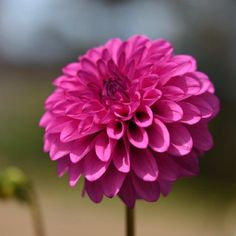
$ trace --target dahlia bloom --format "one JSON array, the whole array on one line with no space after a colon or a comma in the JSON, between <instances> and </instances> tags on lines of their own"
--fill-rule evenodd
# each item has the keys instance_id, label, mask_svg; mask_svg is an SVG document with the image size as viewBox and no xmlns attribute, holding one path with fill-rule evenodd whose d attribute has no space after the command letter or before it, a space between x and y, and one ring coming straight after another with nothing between
<instances>
[{"instance_id":1,"label":"dahlia bloom","mask_svg":"<svg viewBox=\"0 0 236 236\"><path fill-rule=\"evenodd\" d=\"M161 193L165 196L170 192L173 182L180 178L197 175L199 170L198 160L200 155L211 148L213 144L212 137L208 130L208 122L219 112L219 103L217 98L214 94L214 88L207 75L197 70L196 62L193 57L186 55L175 55L171 44L163 39L151 40L145 36L139 35L123 41L118 38L112 39L102 46L90 50L76 61L63 68L63 73L54 82L56 89L47 99L45 105L46 112L40 122L40 126L45 128L44 147L45 152L49 152L51 160L56 161L58 166L58 175L61 176L67 172L70 186L75 186L80 178L84 177L84 192L96 203L100 202L104 196L111 198L118 195L129 208L133 207L137 199L143 199L150 202L157 201Z\"/></svg>"}]
</instances>

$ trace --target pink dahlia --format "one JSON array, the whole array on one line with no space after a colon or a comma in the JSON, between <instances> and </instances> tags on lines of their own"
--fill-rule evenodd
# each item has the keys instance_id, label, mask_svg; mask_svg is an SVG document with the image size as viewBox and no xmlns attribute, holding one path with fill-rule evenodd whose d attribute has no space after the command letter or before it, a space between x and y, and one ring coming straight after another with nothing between
<instances>
[{"instance_id":1,"label":"pink dahlia","mask_svg":"<svg viewBox=\"0 0 236 236\"><path fill-rule=\"evenodd\" d=\"M101 201L104 196L111 198L118 195L128 207L133 207L137 199L143 199L150 202L157 201L161 193L165 196L170 192L171 186L178 178L197 175L199 169L198 160L199 155L211 148L213 144L212 137L208 130L208 122L219 112L219 103L217 98L214 94L214 88L207 75L197 70L196 62L193 57L186 55L175 55L171 44L163 39L151 40L144 36L139 35L129 38L126 42L116 38L109 41L104 45L90 50L76 61L63 68L63 73L54 82L56 89L47 99L45 105L46 112L40 121L40 125L45 128L44 147L45 152L49 152L51 160L57 161L59 177L68 172L70 186L75 186L80 177L84 177L84 192L96 203Z\"/></svg>"}]
</instances>

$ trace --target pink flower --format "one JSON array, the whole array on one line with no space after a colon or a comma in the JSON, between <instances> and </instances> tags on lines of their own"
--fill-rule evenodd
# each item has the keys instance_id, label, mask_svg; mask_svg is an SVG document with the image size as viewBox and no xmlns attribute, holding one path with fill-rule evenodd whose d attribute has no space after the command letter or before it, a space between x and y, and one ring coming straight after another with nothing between
<instances>
[{"instance_id":1,"label":"pink flower","mask_svg":"<svg viewBox=\"0 0 236 236\"><path fill-rule=\"evenodd\" d=\"M219 103L217 98L214 94L214 88L208 77L204 73L197 71L196 61L189 55L174 55L172 45L167 41L160 39L153 41L144 36L139 35L131 37L126 42L116 38L109 41L104 45L90 50L77 61L66 66L63 70L63 74L54 81L56 88L46 101L45 106L46 111L39 124L45 128L44 150L49 153L52 160L57 161L59 177L68 172L70 186L75 186L82 175L85 179L84 192L95 202L100 202L104 196L111 198L118 195L128 207L133 207L137 199L143 199L150 202L157 201L161 193L165 196L170 192L171 186L178 178L197 175L198 171L198 156L211 148L213 144L211 135L208 130L208 122L219 112Z\"/></svg>"}]
</instances>

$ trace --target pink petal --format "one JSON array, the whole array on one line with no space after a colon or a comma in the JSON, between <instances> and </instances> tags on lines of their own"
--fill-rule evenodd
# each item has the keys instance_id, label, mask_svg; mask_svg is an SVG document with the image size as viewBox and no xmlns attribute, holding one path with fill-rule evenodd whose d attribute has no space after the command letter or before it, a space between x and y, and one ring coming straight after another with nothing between
<instances>
[{"instance_id":1,"label":"pink petal","mask_svg":"<svg viewBox=\"0 0 236 236\"><path fill-rule=\"evenodd\" d=\"M90 72L96 76L97 78L98 73L97 75L97 70L96 66L92 60L85 57L81 59L80 62L82 70Z\"/></svg>"},{"instance_id":2,"label":"pink petal","mask_svg":"<svg viewBox=\"0 0 236 236\"><path fill-rule=\"evenodd\" d=\"M169 153L173 155L180 156L187 155L192 150L193 142L192 138L187 128L183 127L185 126L181 124L169 124L167 128L168 128L170 135L170 146L168 150Z\"/></svg>"},{"instance_id":3,"label":"pink petal","mask_svg":"<svg viewBox=\"0 0 236 236\"><path fill-rule=\"evenodd\" d=\"M193 77L191 73L188 73L182 76L179 76L171 78L166 85L173 86L180 88L186 95L195 95L199 92L201 88L201 84L198 80Z\"/></svg>"},{"instance_id":4,"label":"pink petal","mask_svg":"<svg viewBox=\"0 0 236 236\"><path fill-rule=\"evenodd\" d=\"M174 86L166 86L162 88L163 95L163 99L171 100L173 101L177 101L182 99L185 98L185 94L183 90L181 88Z\"/></svg>"},{"instance_id":5,"label":"pink petal","mask_svg":"<svg viewBox=\"0 0 236 236\"><path fill-rule=\"evenodd\" d=\"M40 127L46 127L51 121L53 117L51 113L50 112L46 112L42 117L40 120L40 124L39 122Z\"/></svg>"},{"instance_id":6,"label":"pink petal","mask_svg":"<svg viewBox=\"0 0 236 236\"><path fill-rule=\"evenodd\" d=\"M196 95L199 95L205 93L207 91L213 86L209 79L207 75L201 72L197 71L189 73L189 77L190 76L196 80L198 80L201 85L201 87L199 91Z\"/></svg>"},{"instance_id":7,"label":"pink petal","mask_svg":"<svg viewBox=\"0 0 236 236\"><path fill-rule=\"evenodd\" d=\"M132 164L131 166L134 172L137 176L145 181L154 181L157 179L158 175L158 169L156 161L151 152L147 149L139 149L133 148L130 153L131 157Z\"/></svg>"},{"instance_id":8,"label":"pink petal","mask_svg":"<svg viewBox=\"0 0 236 236\"><path fill-rule=\"evenodd\" d=\"M133 184L131 180L130 176L127 176L122 186L121 190L120 190L118 195L129 208L134 208L136 199L137 199L137 195L134 189Z\"/></svg>"},{"instance_id":9,"label":"pink petal","mask_svg":"<svg viewBox=\"0 0 236 236\"><path fill-rule=\"evenodd\" d=\"M129 146L128 142L124 139L120 139L116 144L116 145L112 154L112 159L115 167L121 172L128 173L130 170L130 155Z\"/></svg>"},{"instance_id":10,"label":"pink petal","mask_svg":"<svg viewBox=\"0 0 236 236\"><path fill-rule=\"evenodd\" d=\"M190 56L186 55L179 55L172 57L171 62L170 61L168 65L167 62L163 68L161 68L161 74L159 70L158 74L161 75L161 76L160 85L164 85L165 84L172 78L176 76L184 75L185 73L192 72L196 70L196 62L194 58Z\"/></svg>"},{"instance_id":11,"label":"pink petal","mask_svg":"<svg viewBox=\"0 0 236 236\"><path fill-rule=\"evenodd\" d=\"M104 60L100 59L97 61L97 66L99 74L100 74L101 78L103 78L107 75L108 71L106 63L105 64Z\"/></svg>"},{"instance_id":12,"label":"pink petal","mask_svg":"<svg viewBox=\"0 0 236 236\"><path fill-rule=\"evenodd\" d=\"M69 154L70 150L70 145L68 144L64 144L59 141L61 140L55 139L52 143L50 149L50 154L51 160L58 160L58 159L63 157Z\"/></svg>"},{"instance_id":13,"label":"pink petal","mask_svg":"<svg viewBox=\"0 0 236 236\"><path fill-rule=\"evenodd\" d=\"M212 116L214 112L212 107L201 97L201 95L197 96L194 96L187 99L185 101L192 104L198 108L200 110L202 118L208 118Z\"/></svg>"},{"instance_id":14,"label":"pink petal","mask_svg":"<svg viewBox=\"0 0 236 236\"><path fill-rule=\"evenodd\" d=\"M201 120L201 113L199 109L195 106L190 103L184 102L179 102L178 104L180 105L183 111L183 116L181 120L182 123L185 123L191 125L195 124Z\"/></svg>"},{"instance_id":15,"label":"pink petal","mask_svg":"<svg viewBox=\"0 0 236 236\"><path fill-rule=\"evenodd\" d=\"M207 124L203 123L199 123L197 124L190 127L189 126L189 130L193 139L193 146L197 149L201 151L206 151L210 150L213 146L213 141L212 136L208 129Z\"/></svg>"},{"instance_id":16,"label":"pink petal","mask_svg":"<svg viewBox=\"0 0 236 236\"><path fill-rule=\"evenodd\" d=\"M69 168L68 174L69 178L69 184L72 188L73 187L76 185L80 178L82 173L83 169L82 170L83 167L81 162L79 162L75 164L71 164Z\"/></svg>"},{"instance_id":17,"label":"pink petal","mask_svg":"<svg viewBox=\"0 0 236 236\"><path fill-rule=\"evenodd\" d=\"M181 107L176 103L172 101L164 100L160 100L155 103L153 109L155 115L163 121L168 122L174 122L178 121L182 118L183 114L183 111Z\"/></svg>"},{"instance_id":18,"label":"pink petal","mask_svg":"<svg viewBox=\"0 0 236 236\"><path fill-rule=\"evenodd\" d=\"M82 70L79 70L78 73L79 78L82 83L86 85L90 84L90 83L94 84L98 84L99 82L99 80L95 74L93 74L90 70L90 72Z\"/></svg>"},{"instance_id":19,"label":"pink petal","mask_svg":"<svg viewBox=\"0 0 236 236\"><path fill-rule=\"evenodd\" d=\"M147 133L144 128L142 128L136 125L135 123L131 122L130 122L128 126L127 134L129 142L133 145L138 148L147 148L148 144L148 137Z\"/></svg>"},{"instance_id":20,"label":"pink petal","mask_svg":"<svg viewBox=\"0 0 236 236\"><path fill-rule=\"evenodd\" d=\"M113 165L110 165L108 169L101 179L102 188L104 193L107 197L111 198L117 195L123 183L126 176L127 175L119 171L117 171Z\"/></svg>"},{"instance_id":21,"label":"pink petal","mask_svg":"<svg viewBox=\"0 0 236 236\"><path fill-rule=\"evenodd\" d=\"M150 202L153 202L158 200L160 196L160 189L159 184L157 181L151 182L147 182L142 180L138 178L134 175L132 177L132 181L134 185L134 187L138 195L143 199Z\"/></svg>"},{"instance_id":22,"label":"pink petal","mask_svg":"<svg viewBox=\"0 0 236 236\"><path fill-rule=\"evenodd\" d=\"M99 181L89 182L91 181L85 180L85 190L90 198L93 202L98 203L102 201L103 195L101 184Z\"/></svg>"},{"instance_id":23,"label":"pink petal","mask_svg":"<svg viewBox=\"0 0 236 236\"><path fill-rule=\"evenodd\" d=\"M75 142L72 145L70 155L70 160L74 163L76 163L82 159L87 153L91 151L91 150L94 146L95 140L95 135L90 135L79 139Z\"/></svg>"},{"instance_id":24,"label":"pink petal","mask_svg":"<svg viewBox=\"0 0 236 236\"><path fill-rule=\"evenodd\" d=\"M170 136L168 131L166 127L161 121L156 118L155 118L153 123L151 127L148 128L147 133L148 131L149 141L149 145L154 151L159 152L164 152L169 148L170 142Z\"/></svg>"},{"instance_id":25,"label":"pink petal","mask_svg":"<svg viewBox=\"0 0 236 236\"><path fill-rule=\"evenodd\" d=\"M94 150L91 150L87 155L84 160L83 169L84 174L85 178L89 181L94 181L98 179L104 174L107 169L109 165L109 162L104 162L98 159Z\"/></svg>"},{"instance_id":26,"label":"pink petal","mask_svg":"<svg viewBox=\"0 0 236 236\"><path fill-rule=\"evenodd\" d=\"M71 63L67 65L67 66L63 68L63 73L70 76L76 76L78 71L80 68L80 64L78 63Z\"/></svg>"},{"instance_id":27,"label":"pink petal","mask_svg":"<svg viewBox=\"0 0 236 236\"><path fill-rule=\"evenodd\" d=\"M140 107L136 112L134 116L134 120L136 124L140 127L147 127L151 125L153 120L153 114L151 109L147 106L142 106L144 107Z\"/></svg>"},{"instance_id":28,"label":"pink petal","mask_svg":"<svg viewBox=\"0 0 236 236\"><path fill-rule=\"evenodd\" d=\"M150 89L152 90L148 90L144 92L143 97L143 101L142 101L144 105L151 106L157 101L161 98L162 94L162 92L160 90L156 89Z\"/></svg>"},{"instance_id":29,"label":"pink petal","mask_svg":"<svg viewBox=\"0 0 236 236\"><path fill-rule=\"evenodd\" d=\"M57 162L57 172L59 177L63 176L68 170L69 168L70 162L68 157L63 157L65 158L58 159Z\"/></svg>"},{"instance_id":30,"label":"pink petal","mask_svg":"<svg viewBox=\"0 0 236 236\"><path fill-rule=\"evenodd\" d=\"M110 139L109 138L106 133L107 132L101 132L96 138L95 147L95 151L98 158L102 161L106 162L110 159L111 155L114 145L114 141Z\"/></svg>"},{"instance_id":31,"label":"pink petal","mask_svg":"<svg viewBox=\"0 0 236 236\"><path fill-rule=\"evenodd\" d=\"M160 190L163 195L164 196L166 197L168 195L172 188L173 184L174 183L170 181L166 181L163 180L159 181L160 189Z\"/></svg>"},{"instance_id":32,"label":"pink petal","mask_svg":"<svg viewBox=\"0 0 236 236\"><path fill-rule=\"evenodd\" d=\"M125 129L124 123L121 121L118 120L113 122L108 123L107 128L107 134L109 138L110 136L110 138L118 140L123 137Z\"/></svg>"},{"instance_id":33,"label":"pink petal","mask_svg":"<svg viewBox=\"0 0 236 236\"><path fill-rule=\"evenodd\" d=\"M219 100L215 95L208 92L203 94L202 93L201 98L205 99L203 100L208 103L211 107L213 111L213 113L211 119L213 118L219 113L220 109L220 102Z\"/></svg>"},{"instance_id":34,"label":"pink petal","mask_svg":"<svg viewBox=\"0 0 236 236\"><path fill-rule=\"evenodd\" d=\"M159 78L158 75L154 74L149 74L142 79L141 88L145 90L147 90L154 89L158 83Z\"/></svg>"},{"instance_id":35,"label":"pink petal","mask_svg":"<svg viewBox=\"0 0 236 236\"><path fill-rule=\"evenodd\" d=\"M79 138L80 134L78 128L78 122L71 122L65 125L63 130L61 131L60 138L61 142L69 142Z\"/></svg>"}]
</instances>

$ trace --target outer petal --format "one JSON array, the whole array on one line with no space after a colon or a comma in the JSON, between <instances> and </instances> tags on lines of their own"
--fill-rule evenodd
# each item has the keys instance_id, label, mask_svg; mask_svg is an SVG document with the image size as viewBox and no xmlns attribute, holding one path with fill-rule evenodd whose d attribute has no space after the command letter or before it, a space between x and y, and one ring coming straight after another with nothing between
<instances>
[{"instance_id":1,"label":"outer petal","mask_svg":"<svg viewBox=\"0 0 236 236\"><path fill-rule=\"evenodd\" d=\"M112 165L110 165L108 169L104 175L102 176L101 181L103 191L106 196L111 198L117 195L124 181L126 174L116 170L116 168Z\"/></svg>"},{"instance_id":2,"label":"outer petal","mask_svg":"<svg viewBox=\"0 0 236 236\"><path fill-rule=\"evenodd\" d=\"M151 152L147 149L139 149L133 148L131 151L131 158L132 164L131 166L134 172L137 176L145 181L154 181L157 179L158 175L158 169L156 161Z\"/></svg>"},{"instance_id":3,"label":"outer petal","mask_svg":"<svg viewBox=\"0 0 236 236\"><path fill-rule=\"evenodd\" d=\"M193 126L189 127L189 130L193 139L193 146L197 149L201 151L206 151L210 150L213 146L213 141L212 136L209 131L206 123L199 123Z\"/></svg>"},{"instance_id":4,"label":"outer petal","mask_svg":"<svg viewBox=\"0 0 236 236\"><path fill-rule=\"evenodd\" d=\"M85 180L85 190L90 198L93 202L98 203L102 201L103 196L102 189L101 185L99 181L91 182L87 180Z\"/></svg>"},{"instance_id":5,"label":"outer petal","mask_svg":"<svg viewBox=\"0 0 236 236\"><path fill-rule=\"evenodd\" d=\"M90 152L93 147L94 147L95 139L96 136L94 135L90 135L79 139L71 145L70 156L70 160L74 163L78 162L79 161L89 152Z\"/></svg>"},{"instance_id":6,"label":"outer petal","mask_svg":"<svg viewBox=\"0 0 236 236\"><path fill-rule=\"evenodd\" d=\"M168 150L169 153L173 155L181 156L186 155L192 150L193 142L192 138L188 130L181 124L172 124L167 126L170 134L170 146Z\"/></svg>"},{"instance_id":7,"label":"outer petal","mask_svg":"<svg viewBox=\"0 0 236 236\"><path fill-rule=\"evenodd\" d=\"M138 178L134 175L132 175L132 181L135 189L138 195L143 199L150 202L153 202L158 200L160 196L160 189L159 184L157 181L151 182L147 182L142 180Z\"/></svg>"},{"instance_id":8,"label":"outer petal","mask_svg":"<svg viewBox=\"0 0 236 236\"><path fill-rule=\"evenodd\" d=\"M164 152L169 148L170 142L170 136L168 131L166 127L159 119L155 118L153 123L152 126L147 129L148 134L149 138L149 145L154 151L159 152Z\"/></svg>"},{"instance_id":9,"label":"outer petal","mask_svg":"<svg viewBox=\"0 0 236 236\"><path fill-rule=\"evenodd\" d=\"M171 101L165 100L161 100L157 102L156 102L153 108L154 114L163 121L168 122L174 122L178 121L182 118L183 114L183 111L181 107L176 103Z\"/></svg>"},{"instance_id":10,"label":"outer petal","mask_svg":"<svg viewBox=\"0 0 236 236\"><path fill-rule=\"evenodd\" d=\"M57 172L59 177L63 176L68 170L69 169L70 161L68 157L63 157L65 158L62 158L58 160L57 161Z\"/></svg>"},{"instance_id":11,"label":"outer petal","mask_svg":"<svg viewBox=\"0 0 236 236\"><path fill-rule=\"evenodd\" d=\"M134 208L135 202L137 198L137 195L135 190L134 189L132 181L130 176L127 176L125 179L125 180L120 191L119 192L119 196L123 201L129 208Z\"/></svg>"},{"instance_id":12,"label":"outer petal","mask_svg":"<svg viewBox=\"0 0 236 236\"><path fill-rule=\"evenodd\" d=\"M180 105L183 111L183 116L181 120L182 123L186 123L187 124L192 125L200 121L201 119L201 113L199 109L195 106L190 103L184 102L179 102L178 104Z\"/></svg>"},{"instance_id":13,"label":"outer petal","mask_svg":"<svg viewBox=\"0 0 236 236\"><path fill-rule=\"evenodd\" d=\"M187 99L186 98L186 102L190 103L197 107L200 110L202 118L208 118L212 116L213 116L214 112L212 107L201 97L201 95L197 96L194 96Z\"/></svg>"},{"instance_id":14,"label":"outer petal","mask_svg":"<svg viewBox=\"0 0 236 236\"><path fill-rule=\"evenodd\" d=\"M75 164L71 163L71 165L70 165L68 173L69 177L69 183L71 187L74 187L77 183L80 178L83 171L83 166L81 162L79 162Z\"/></svg>"},{"instance_id":15,"label":"outer petal","mask_svg":"<svg viewBox=\"0 0 236 236\"><path fill-rule=\"evenodd\" d=\"M107 169L109 165L109 162L104 162L98 159L94 150L93 150L85 157L83 165L83 173L85 177L88 181L94 181L98 179L104 174Z\"/></svg>"}]
</instances>

